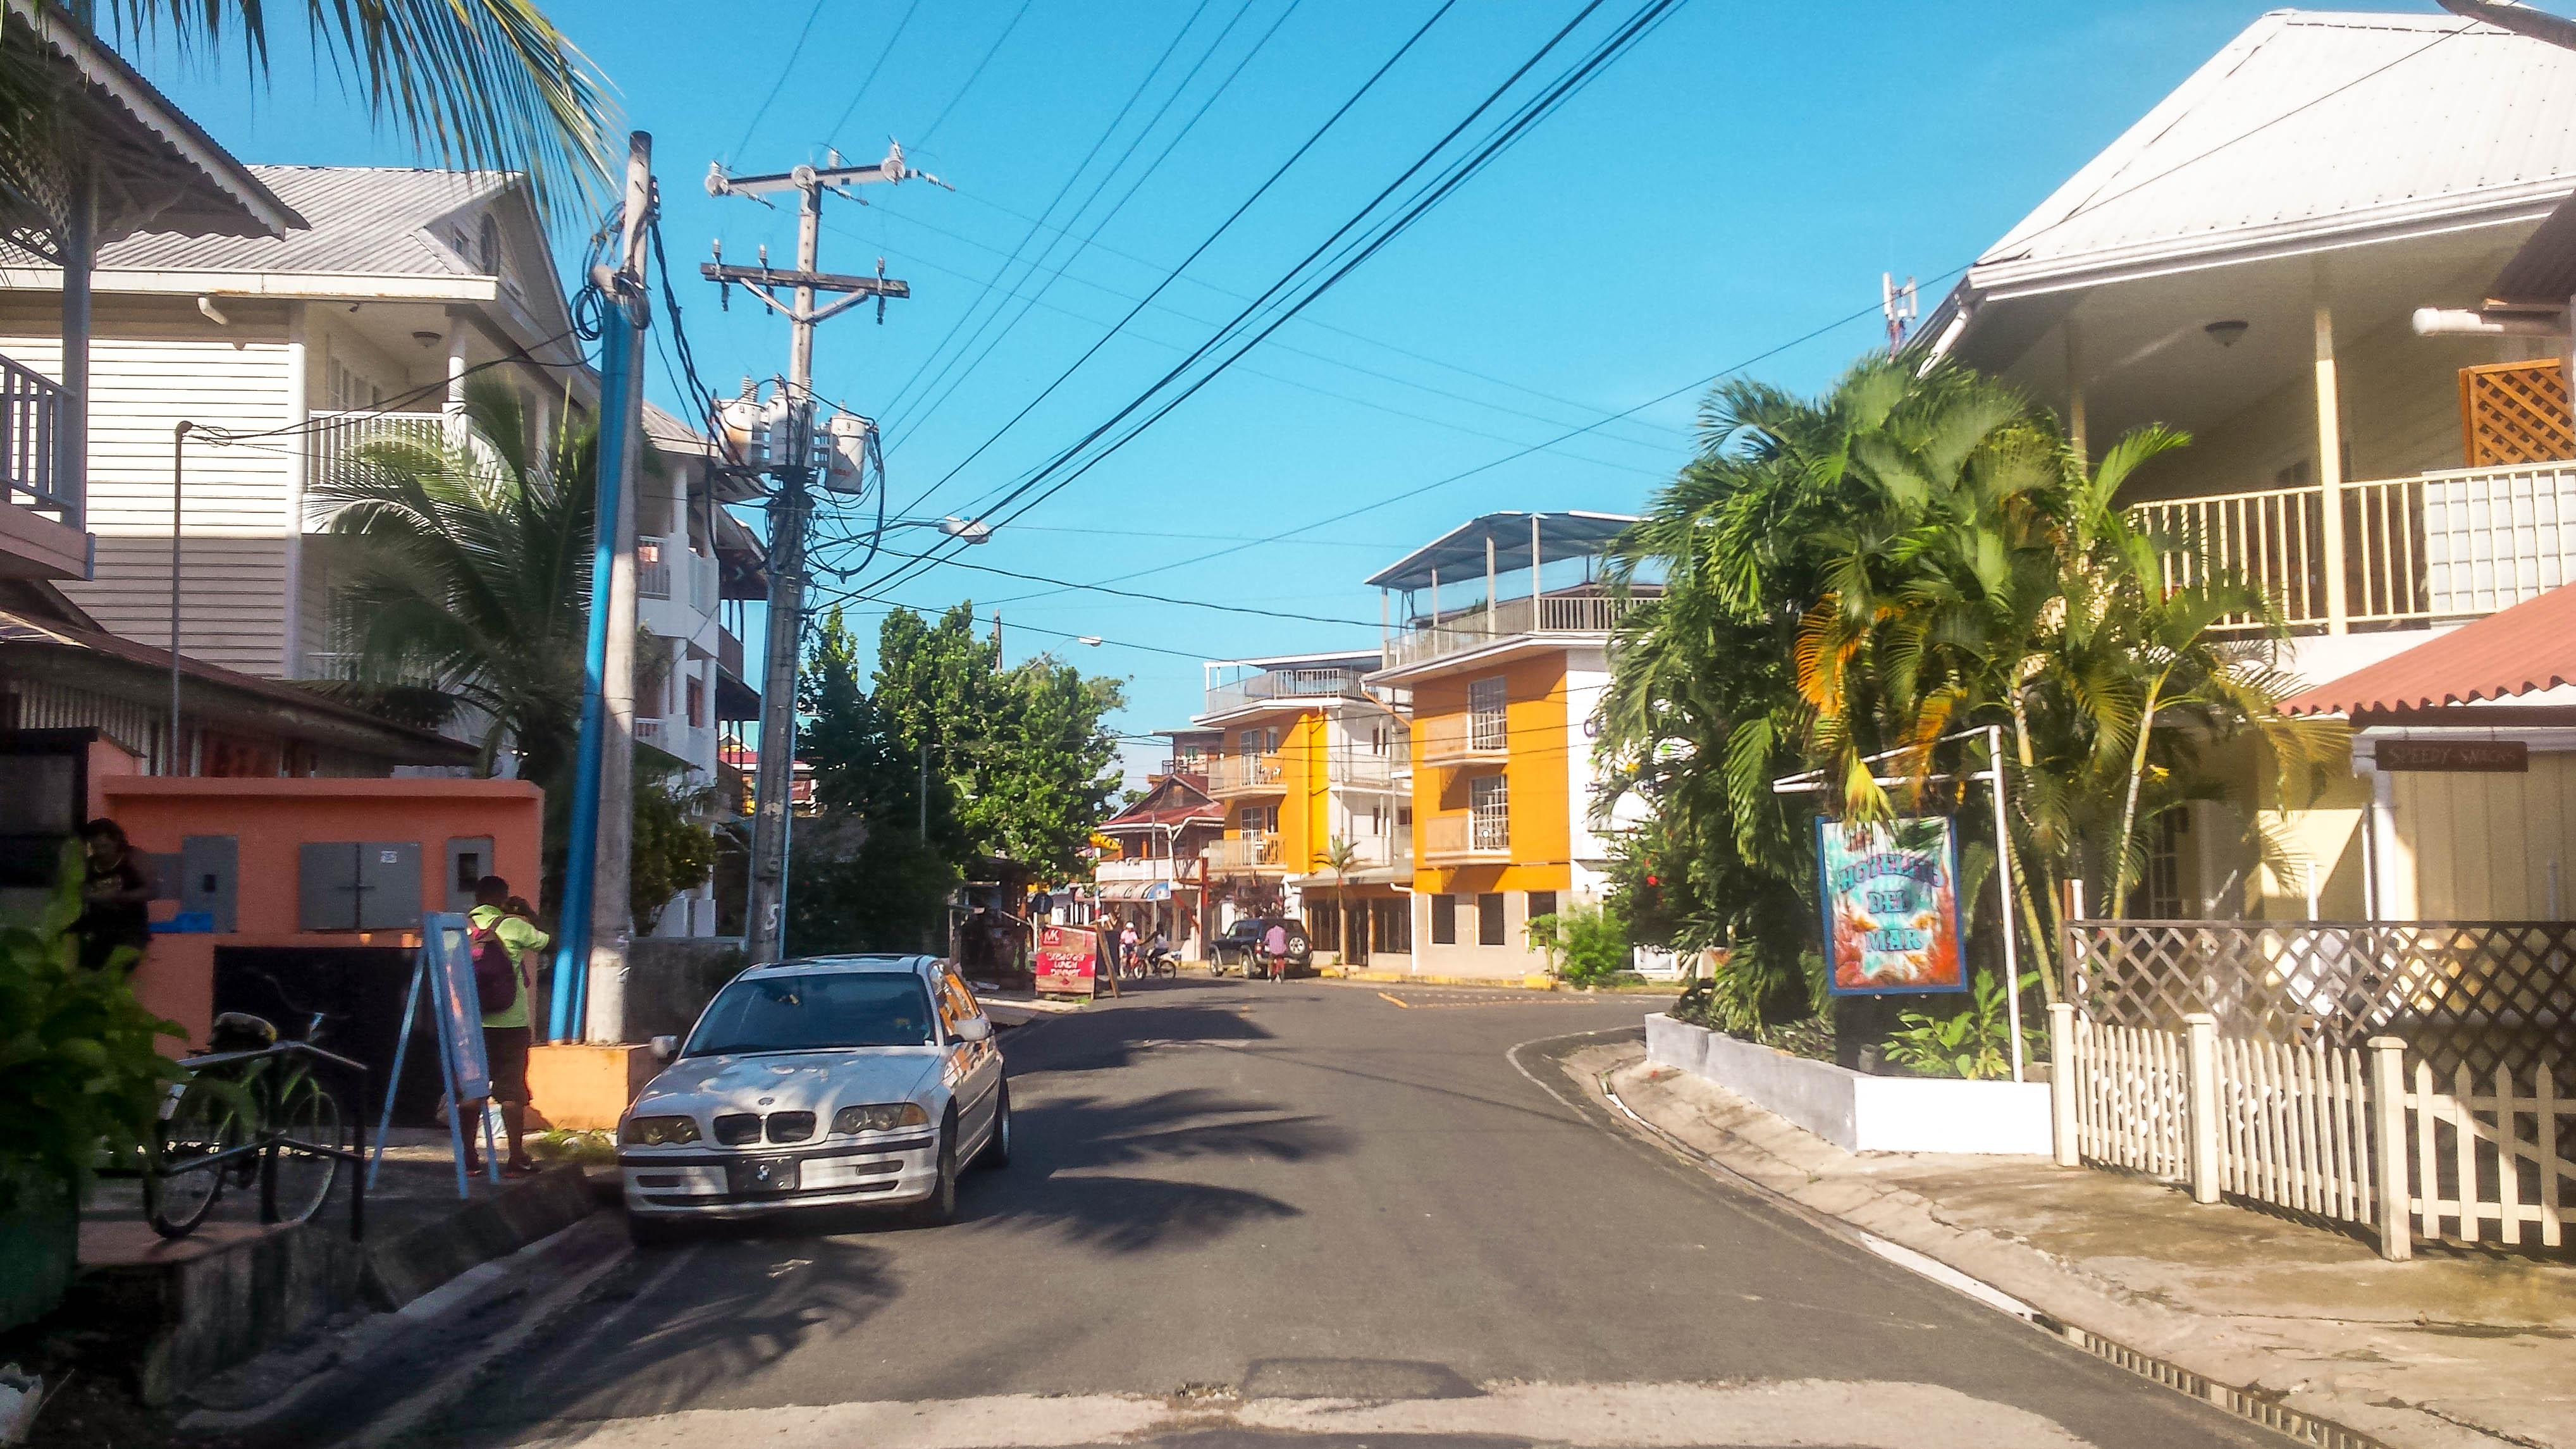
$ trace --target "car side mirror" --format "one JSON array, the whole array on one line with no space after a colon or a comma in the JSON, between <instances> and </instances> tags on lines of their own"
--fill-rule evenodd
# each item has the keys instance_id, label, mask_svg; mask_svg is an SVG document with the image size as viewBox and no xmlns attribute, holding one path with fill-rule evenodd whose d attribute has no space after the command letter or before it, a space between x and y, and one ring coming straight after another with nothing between
<instances>
[{"instance_id":1,"label":"car side mirror","mask_svg":"<svg viewBox=\"0 0 2576 1449\"><path fill-rule=\"evenodd\" d=\"M989 1019L981 1016L967 1018L958 1023L954 1034L959 1041L970 1043L988 1041L993 1036L993 1028Z\"/></svg>"},{"instance_id":2,"label":"car side mirror","mask_svg":"<svg viewBox=\"0 0 2576 1449\"><path fill-rule=\"evenodd\" d=\"M677 1057L679 1044L677 1036L671 1035L656 1035L650 1039L650 1047L656 1057L663 1062L669 1062Z\"/></svg>"}]
</instances>

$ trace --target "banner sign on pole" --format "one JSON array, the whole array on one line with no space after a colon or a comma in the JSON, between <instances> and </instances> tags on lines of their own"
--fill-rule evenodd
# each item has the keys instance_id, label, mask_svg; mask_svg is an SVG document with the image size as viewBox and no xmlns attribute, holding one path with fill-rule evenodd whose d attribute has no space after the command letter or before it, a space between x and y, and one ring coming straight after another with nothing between
<instances>
[{"instance_id":1,"label":"banner sign on pole","mask_svg":"<svg viewBox=\"0 0 2576 1449\"><path fill-rule=\"evenodd\" d=\"M1088 998L1096 994L1098 933L1091 927L1048 925L1040 928L1033 966L1036 992L1042 995L1069 995Z\"/></svg>"},{"instance_id":2,"label":"banner sign on pole","mask_svg":"<svg viewBox=\"0 0 2576 1449\"><path fill-rule=\"evenodd\" d=\"M1862 995L1966 991L1967 976L1960 938L1956 846L1948 817L1901 817L1882 824L1854 827L1821 818L1816 824L1828 987L1833 995Z\"/></svg>"}]
</instances>

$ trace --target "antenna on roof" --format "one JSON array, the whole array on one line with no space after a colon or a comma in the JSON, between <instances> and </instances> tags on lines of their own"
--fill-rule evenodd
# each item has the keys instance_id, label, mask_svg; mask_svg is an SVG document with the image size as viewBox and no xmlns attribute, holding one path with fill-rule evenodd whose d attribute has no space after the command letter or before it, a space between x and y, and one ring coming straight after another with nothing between
<instances>
[{"instance_id":1,"label":"antenna on roof","mask_svg":"<svg viewBox=\"0 0 2576 1449\"><path fill-rule=\"evenodd\" d=\"M1899 354L1910 326L1919 315L1916 281L1911 276L1900 286L1894 282L1892 273L1882 273L1882 309L1887 325L1889 353L1891 360Z\"/></svg>"}]
</instances>

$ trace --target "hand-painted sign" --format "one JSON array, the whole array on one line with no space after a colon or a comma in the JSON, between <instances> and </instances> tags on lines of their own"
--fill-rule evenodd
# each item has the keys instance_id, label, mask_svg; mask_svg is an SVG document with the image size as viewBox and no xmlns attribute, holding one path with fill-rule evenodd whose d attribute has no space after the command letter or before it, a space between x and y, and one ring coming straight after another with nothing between
<instances>
[{"instance_id":1,"label":"hand-painted sign","mask_svg":"<svg viewBox=\"0 0 2576 1449\"><path fill-rule=\"evenodd\" d=\"M1826 819L1816 822L1829 991L1837 995L1965 991L1968 985L1959 935L1956 852L1949 819L1899 818L1884 824L1851 828Z\"/></svg>"},{"instance_id":2,"label":"hand-painted sign","mask_svg":"<svg viewBox=\"0 0 2576 1449\"><path fill-rule=\"evenodd\" d=\"M2522 741L2381 739L2373 745L2377 768L2389 771L2497 773L2528 773L2528 745Z\"/></svg>"},{"instance_id":3,"label":"hand-painted sign","mask_svg":"<svg viewBox=\"0 0 2576 1449\"><path fill-rule=\"evenodd\" d=\"M1040 994L1091 997L1096 990L1097 934L1091 927L1049 925L1040 928L1034 959L1035 991Z\"/></svg>"}]
</instances>

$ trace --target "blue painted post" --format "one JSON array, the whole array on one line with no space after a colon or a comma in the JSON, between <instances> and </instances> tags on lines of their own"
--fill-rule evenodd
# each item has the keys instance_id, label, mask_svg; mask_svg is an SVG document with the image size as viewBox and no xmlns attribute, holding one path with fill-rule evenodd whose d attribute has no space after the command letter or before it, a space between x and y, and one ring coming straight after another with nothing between
<instances>
[{"instance_id":1,"label":"blue painted post","mask_svg":"<svg viewBox=\"0 0 2576 1449\"><path fill-rule=\"evenodd\" d=\"M611 575L617 542L615 526L628 421L624 408L603 407L598 443L593 562L579 741L575 763L564 893L559 905L548 1039L559 1042L575 1039L579 1031L577 992L589 965L600 794L600 763L605 725L603 694ZM632 331L619 307L611 306L602 333L602 399L625 397L627 374L635 359Z\"/></svg>"}]
</instances>

